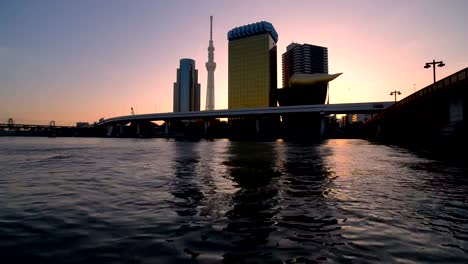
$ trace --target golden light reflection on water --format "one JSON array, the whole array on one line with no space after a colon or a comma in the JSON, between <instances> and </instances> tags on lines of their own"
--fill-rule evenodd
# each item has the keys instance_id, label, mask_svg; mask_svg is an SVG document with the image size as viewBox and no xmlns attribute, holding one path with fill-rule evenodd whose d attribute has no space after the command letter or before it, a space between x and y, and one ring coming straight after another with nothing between
<instances>
[{"instance_id":1,"label":"golden light reflection on water","mask_svg":"<svg viewBox=\"0 0 468 264\"><path fill-rule=\"evenodd\" d=\"M326 150L328 153L328 155L324 155L324 159L325 165L329 168L333 168L332 170L336 177L344 177L351 176L353 172L357 165L359 157L350 152L349 151L349 145L355 143L356 140L350 139L331 139L326 142L322 147L322 151Z\"/></svg>"}]
</instances>

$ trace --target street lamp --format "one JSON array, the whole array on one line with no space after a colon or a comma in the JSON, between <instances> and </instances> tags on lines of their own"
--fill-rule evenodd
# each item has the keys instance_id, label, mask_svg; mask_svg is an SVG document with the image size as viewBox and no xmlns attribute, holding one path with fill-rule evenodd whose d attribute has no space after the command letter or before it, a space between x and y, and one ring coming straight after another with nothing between
<instances>
[{"instance_id":1,"label":"street lamp","mask_svg":"<svg viewBox=\"0 0 468 264\"><path fill-rule=\"evenodd\" d=\"M390 94L390 95L394 95L395 97L395 102L396 104L397 95L401 95L401 92L396 90L394 92L393 90Z\"/></svg>"},{"instance_id":2,"label":"street lamp","mask_svg":"<svg viewBox=\"0 0 468 264\"><path fill-rule=\"evenodd\" d=\"M434 59L433 62L427 62L424 67L425 68L427 69L431 67L431 66L433 67L433 71L434 83L436 82L436 70L435 66L437 65L439 67L443 67L446 65L442 62L444 61L440 61L436 62Z\"/></svg>"}]
</instances>

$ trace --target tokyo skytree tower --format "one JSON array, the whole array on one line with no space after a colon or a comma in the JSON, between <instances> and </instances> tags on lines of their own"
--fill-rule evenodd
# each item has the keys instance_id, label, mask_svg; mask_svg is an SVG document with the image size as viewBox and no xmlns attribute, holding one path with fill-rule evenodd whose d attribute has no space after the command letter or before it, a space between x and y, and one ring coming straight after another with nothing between
<instances>
[{"instance_id":1,"label":"tokyo skytree tower","mask_svg":"<svg viewBox=\"0 0 468 264\"><path fill-rule=\"evenodd\" d=\"M212 28L213 16L210 16L210 38L208 50L208 62L206 62L206 67L208 74L207 83L206 104L206 110L214 110L215 105L214 82L214 72L216 67L216 63L214 61L214 51L215 49L213 45L212 34Z\"/></svg>"}]
</instances>

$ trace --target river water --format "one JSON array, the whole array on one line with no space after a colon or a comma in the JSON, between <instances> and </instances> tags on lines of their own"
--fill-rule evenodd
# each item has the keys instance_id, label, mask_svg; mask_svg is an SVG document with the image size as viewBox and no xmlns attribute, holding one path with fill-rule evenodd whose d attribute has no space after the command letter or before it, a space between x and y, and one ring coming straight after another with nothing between
<instances>
[{"instance_id":1,"label":"river water","mask_svg":"<svg viewBox=\"0 0 468 264\"><path fill-rule=\"evenodd\" d=\"M438 160L398 147L377 144L362 140L329 140L313 145L302 145L278 141L269 143L233 142L226 140L187 142L163 139L127 139L0 137L0 258L2 263L380 263L468 263L468 170L463 164Z\"/></svg>"}]
</instances>

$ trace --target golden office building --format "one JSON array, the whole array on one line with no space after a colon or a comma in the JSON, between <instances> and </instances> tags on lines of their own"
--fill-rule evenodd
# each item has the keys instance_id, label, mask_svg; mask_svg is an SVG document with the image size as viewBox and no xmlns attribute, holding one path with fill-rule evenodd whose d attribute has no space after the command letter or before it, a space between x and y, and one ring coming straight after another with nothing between
<instances>
[{"instance_id":1,"label":"golden office building","mask_svg":"<svg viewBox=\"0 0 468 264\"><path fill-rule=\"evenodd\" d=\"M278 40L278 35L271 23L264 21L235 28L228 32L229 48L228 77L228 109L251 108L276 106L276 100L275 96L277 88L277 49L276 44Z\"/></svg>"}]
</instances>

